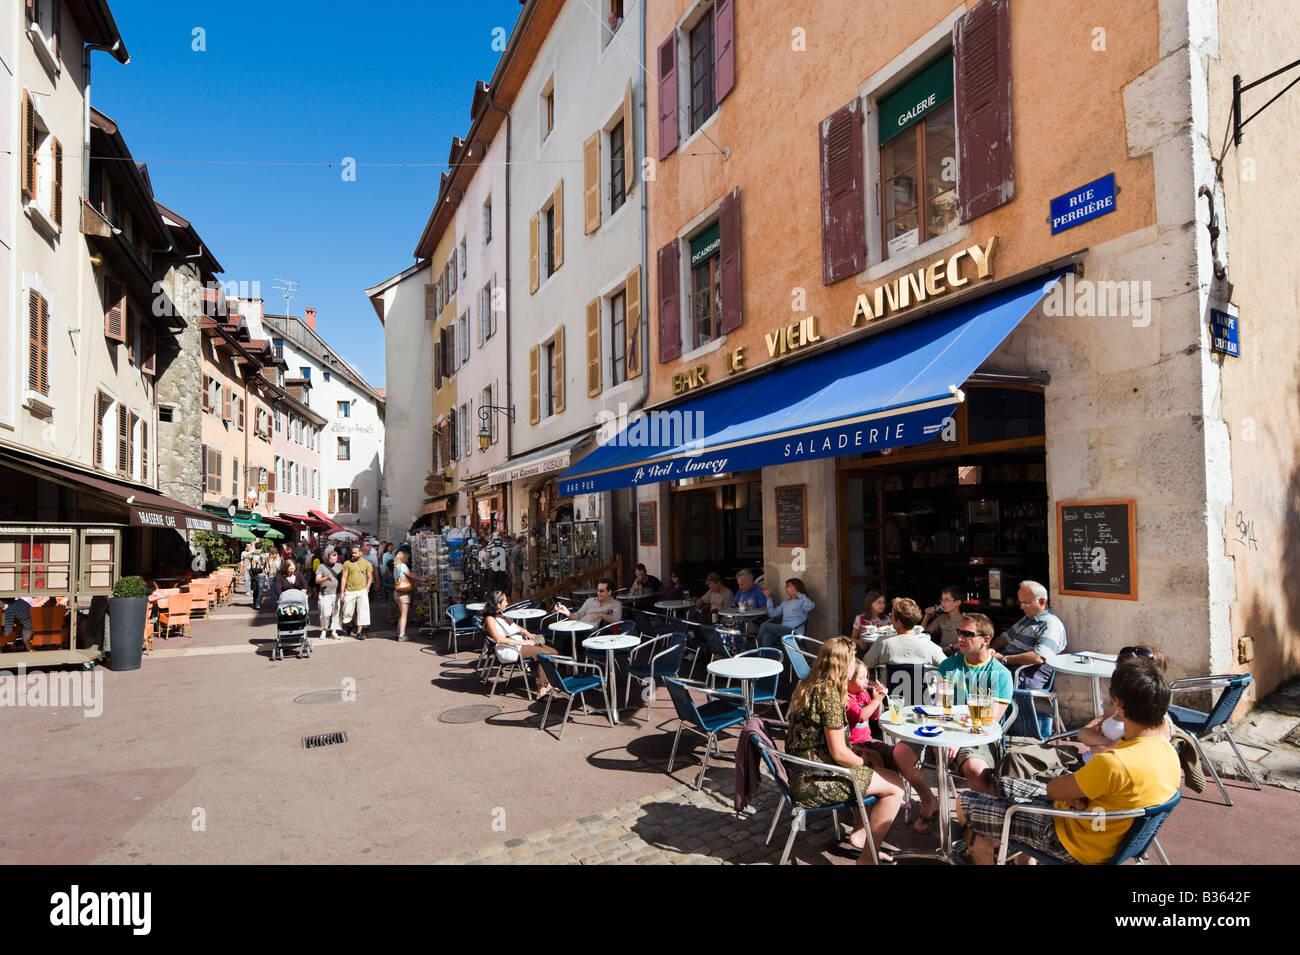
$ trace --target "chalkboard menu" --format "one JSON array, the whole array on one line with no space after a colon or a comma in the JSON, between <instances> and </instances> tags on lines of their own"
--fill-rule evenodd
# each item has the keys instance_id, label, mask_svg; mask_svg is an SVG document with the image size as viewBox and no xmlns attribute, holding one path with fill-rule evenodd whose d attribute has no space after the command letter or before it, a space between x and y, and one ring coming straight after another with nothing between
<instances>
[{"instance_id":1,"label":"chalkboard menu","mask_svg":"<svg viewBox=\"0 0 1300 955\"><path fill-rule=\"evenodd\" d=\"M784 547L807 547L806 513L806 485L794 485L775 488L775 494L777 529L777 545Z\"/></svg>"},{"instance_id":2,"label":"chalkboard menu","mask_svg":"<svg viewBox=\"0 0 1300 955\"><path fill-rule=\"evenodd\" d=\"M657 507L656 502L640 502L638 508L639 543L642 546L657 546Z\"/></svg>"},{"instance_id":3,"label":"chalkboard menu","mask_svg":"<svg viewBox=\"0 0 1300 955\"><path fill-rule=\"evenodd\" d=\"M1089 502L1057 502L1060 593L1071 595L1134 600L1138 599L1136 544L1136 502L1130 499Z\"/></svg>"}]
</instances>

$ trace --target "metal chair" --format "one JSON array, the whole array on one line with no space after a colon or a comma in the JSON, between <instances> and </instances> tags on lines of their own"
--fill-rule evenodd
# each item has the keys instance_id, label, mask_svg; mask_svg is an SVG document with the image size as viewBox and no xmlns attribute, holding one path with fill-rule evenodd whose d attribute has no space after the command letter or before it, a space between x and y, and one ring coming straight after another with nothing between
<instances>
[{"instance_id":1,"label":"metal chair","mask_svg":"<svg viewBox=\"0 0 1300 955\"><path fill-rule=\"evenodd\" d=\"M800 681L809 675L811 662L815 661L815 656L801 649L796 641L801 638L791 635L786 635L782 640L782 645L795 680Z\"/></svg>"},{"instance_id":2,"label":"metal chair","mask_svg":"<svg viewBox=\"0 0 1300 955\"><path fill-rule=\"evenodd\" d=\"M1174 723L1192 736L1202 764L1208 767L1228 806L1234 803L1218 773L1202 746L1202 741L1211 742L1223 736L1228 740L1255 789L1260 790L1261 786L1228 728L1228 721L1253 679L1252 674L1223 674L1204 677L1187 678L1171 681L1170 686L1172 693L1187 692L1201 692L1219 688L1223 690L1208 713L1186 707L1171 705L1168 712Z\"/></svg>"},{"instance_id":3,"label":"metal chair","mask_svg":"<svg viewBox=\"0 0 1300 955\"><path fill-rule=\"evenodd\" d=\"M782 798L776 807L765 843L770 845L783 805L791 811L791 827L778 865L784 865L788 860L798 832L806 830L807 816L818 813L831 813L836 836L840 836L838 813L839 809L858 810L866 817L868 807L877 801L876 797L862 795L855 773L848 768L791 756L765 744L756 736L751 736L777 786ZM852 788L852 800L823 807L801 807L796 804L786 783L777 772L774 759L793 766L811 769L821 773L843 776ZM867 845L874 863L879 865L879 859L869 825L867 830Z\"/></svg>"},{"instance_id":4,"label":"metal chair","mask_svg":"<svg viewBox=\"0 0 1300 955\"><path fill-rule=\"evenodd\" d=\"M1181 799L1181 793L1176 790L1171 799L1155 807L1118 811L1105 811L1104 817L1093 811L1060 810L1028 803L1013 803L1004 817L998 863L1005 866L1009 854L1023 853L1047 865L1063 865L1067 863L1009 839L1013 813L1024 813L1074 819L1093 824L1101 817L1107 822L1128 819L1134 820L1122 837L1116 851L1103 865L1120 865L1132 858L1139 864L1145 864L1145 854L1153 844L1163 864L1170 865L1169 861L1157 838L1157 833Z\"/></svg>"},{"instance_id":5,"label":"metal chair","mask_svg":"<svg viewBox=\"0 0 1300 955\"><path fill-rule=\"evenodd\" d=\"M533 695L528 677L527 662L522 654L516 651L515 661L503 661L498 651L509 648L499 644L485 631L485 642L492 644L492 657L483 678L491 681L490 697L494 695L500 681L508 684L515 674L521 675L528 699L532 701Z\"/></svg>"},{"instance_id":6,"label":"metal chair","mask_svg":"<svg viewBox=\"0 0 1300 955\"><path fill-rule=\"evenodd\" d=\"M1044 689L1020 689L1022 673L1029 667L1025 665L1016 668L1013 674L1014 699L1018 707L1017 721L1008 728L1008 735L1045 741L1048 737L1064 732L1065 728L1060 712L1058 699L1053 689L1056 672L1052 671ZM1039 703L1045 703L1050 707L1051 713L1042 712Z\"/></svg>"},{"instance_id":7,"label":"metal chair","mask_svg":"<svg viewBox=\"0 0 1300 955\"><path fill-rule=\"evenodd\" d=\"M574 699L591 689L600 688L605 700L607 716L613 726L613 714L607 685L603 672L594 664L580 662L571 658L543 655L536 658L546 675L553 692L547 696L547 702L539 723L539 729L545 730L551 704L557 692L564 694L569 698L556 740L562 740L563 732L570 716ZM564 677L560 671L559 666L571 667L576 670L589 669L595 671L595 675ZM584 696L584 713L588 711Z\"/></svg>"},{"instance_id":8,"label":"metal chair","mask_svg":"<svg viewBox=\"0 0 1300 955\"><path fill-rule=\"evenodd\" d=\"M453 655L458 656L458 636L462 634L472 635L477 632L478 628L473 621L473 617L464 604L454 604L448 608L447 613L449 620L449 643L453 650Z\"/></svg>"},{"instance_id":9,"label":"metal chair","mask_svg":"<svg viewBox=\"0 0 1300 955\"><path fill-rule=\"evenodd\" d=\"M754 681L752 703L756 706L760 703L770 703L775 709L779 720L785 721L776 694L781 673L779 670L776 674ZM737 658L751 656L780 661L783 652L774 648L758 648L733 655ZM715 692L743 701L744 697L743 688L714 688Z\"/></svg>"},{"instance_id":10,"label":"metal chair","mask_svg":"<svg viewBox=\"0 0 1300 955\"><path fill-rule=\"evenodd\" d=\"M743 706L737 706L726 698L715 699L698 707L690 694L690 689L696 689L710 696L721 697L727 696L696 682L669 677L664 681L675 708L679 721L667 771L670 778L683 729L706 738L706 747L699 774L693 788L699 789L706 771L711 750L716 750L716 736L723 730L743 723L748 718Z\"/></svg>"},{"instance_id":11,"label":"metal chair","mask_svg":"<svg viewBox=\"0 0 1300 955\"><path fill-rule=\"evenodd\" d=\"M625 693L625 709L629 703L632 677L645 686L642 695L648 710L652 708L656 698L656 677L678 677L685 650L685 634L678 632L655 637L632 649L628 656L627 672L629 676ZM634 663L637 654L649 653L648 663Z\"/></svg>"}]
</instances>

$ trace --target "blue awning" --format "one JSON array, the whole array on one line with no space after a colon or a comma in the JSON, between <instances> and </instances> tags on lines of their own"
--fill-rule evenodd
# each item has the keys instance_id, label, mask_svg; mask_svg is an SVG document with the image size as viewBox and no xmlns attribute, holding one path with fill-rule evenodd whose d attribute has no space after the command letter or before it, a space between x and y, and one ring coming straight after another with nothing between
<instances>
[{"instance_id":1,"label":"blue awning","mask_svg":"<svg viewBox=\"0 0 1300 955\"><path fill-rule=\"evenodd\" d=\"M998 291L978 300L866 338L813 359L779 365L769 372L663 410L635 414L616 434L601 434L601 446L559 477L559 493L563 496L749 469L810 459L846 455L921 443L935 437L962 397L959 388L1039 302L1059 274Z\"/></svg>"}]
</instances>

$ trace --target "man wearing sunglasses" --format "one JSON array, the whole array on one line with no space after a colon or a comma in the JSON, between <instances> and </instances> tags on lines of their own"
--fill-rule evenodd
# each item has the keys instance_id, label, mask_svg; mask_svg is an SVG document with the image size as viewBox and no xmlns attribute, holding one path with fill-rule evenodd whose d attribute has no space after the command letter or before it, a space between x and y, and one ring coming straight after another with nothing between
<instances>
[{"instance_id":1,"label":"man wearing sunglasses","mask_svg":"<svg viewBox=\"0 0 1300 955\"><path fill-rule=\"evenodd\" d=\"M1064 654L1066 647L1066 632L1063 623L1047 606L1049 593L1042 584L1031 580L1021 582L1018 592L1018 600L1024 616L1006 632L995 640L993 646L997 660L1013 671L1020 667L1026 667L1020 678L1020 689L1045 689L1054 671L1045 662L1046 656Z\"/></svg>"},{"instance_id":2,"label":"man wearing sunglasses","mask_svg":"<svg viewBox=\"0 0 1300 955\"><path fill-rule=\"evenodd\" d=\"M992 621L983 614L973 613L962 616L956 631L958 652L938 665L940 678L960 679L967 696L974 691L987 692L994 701L992 720L999 723L1013 697L1014 682L1010 671L995 659L990 647L996 630ZM916 751L906 743L900 742L895 746L893 755L900 772L912 785L921 800L920 816L913 826L921 834L930 830L939 805L919 767ZM972 789L984 793L993 793L994 774L981 749L963 747L945 750L944 755L950 766L962 774Z\"/></svg>"}]
</instances>

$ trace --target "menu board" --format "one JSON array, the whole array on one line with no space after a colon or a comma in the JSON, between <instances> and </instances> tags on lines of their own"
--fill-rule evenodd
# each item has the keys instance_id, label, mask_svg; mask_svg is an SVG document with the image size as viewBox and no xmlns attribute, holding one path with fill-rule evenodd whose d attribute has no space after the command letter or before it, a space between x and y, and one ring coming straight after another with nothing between
<instances>
[{"instance_id":1,"label":"menu board","mask_svg":"<svg viewBox=\"0 0 1300 955\"><path fill-rule=\"evenodd\" d=\"M639 543L642 546L657 546L657 507L656 502L640 502L638 508Z\"/></svg>"},{"instance_id":2,"label":"menu board","mask_svg":"<svg viewBox=\"0 0 1300 955\"><path fill-rule=\"evenodd\" d=\"M1058 502L1057 509L1060 593L1071 595L1134 600L1138 599L1136 543L1136 501L1130 499L1087 502Z\"/></svg>"},{"instance_id":3,"label":"menu board","mask_svg":"<svg viewBox=\"0 0 1300 955\"><path fill-rule=\"evenodd\" d=\"M784 547L807 547L806 512L806 485L794 485L775 488L775 495L777 530L777 545Z\"/></svg>"}]
</instances>

